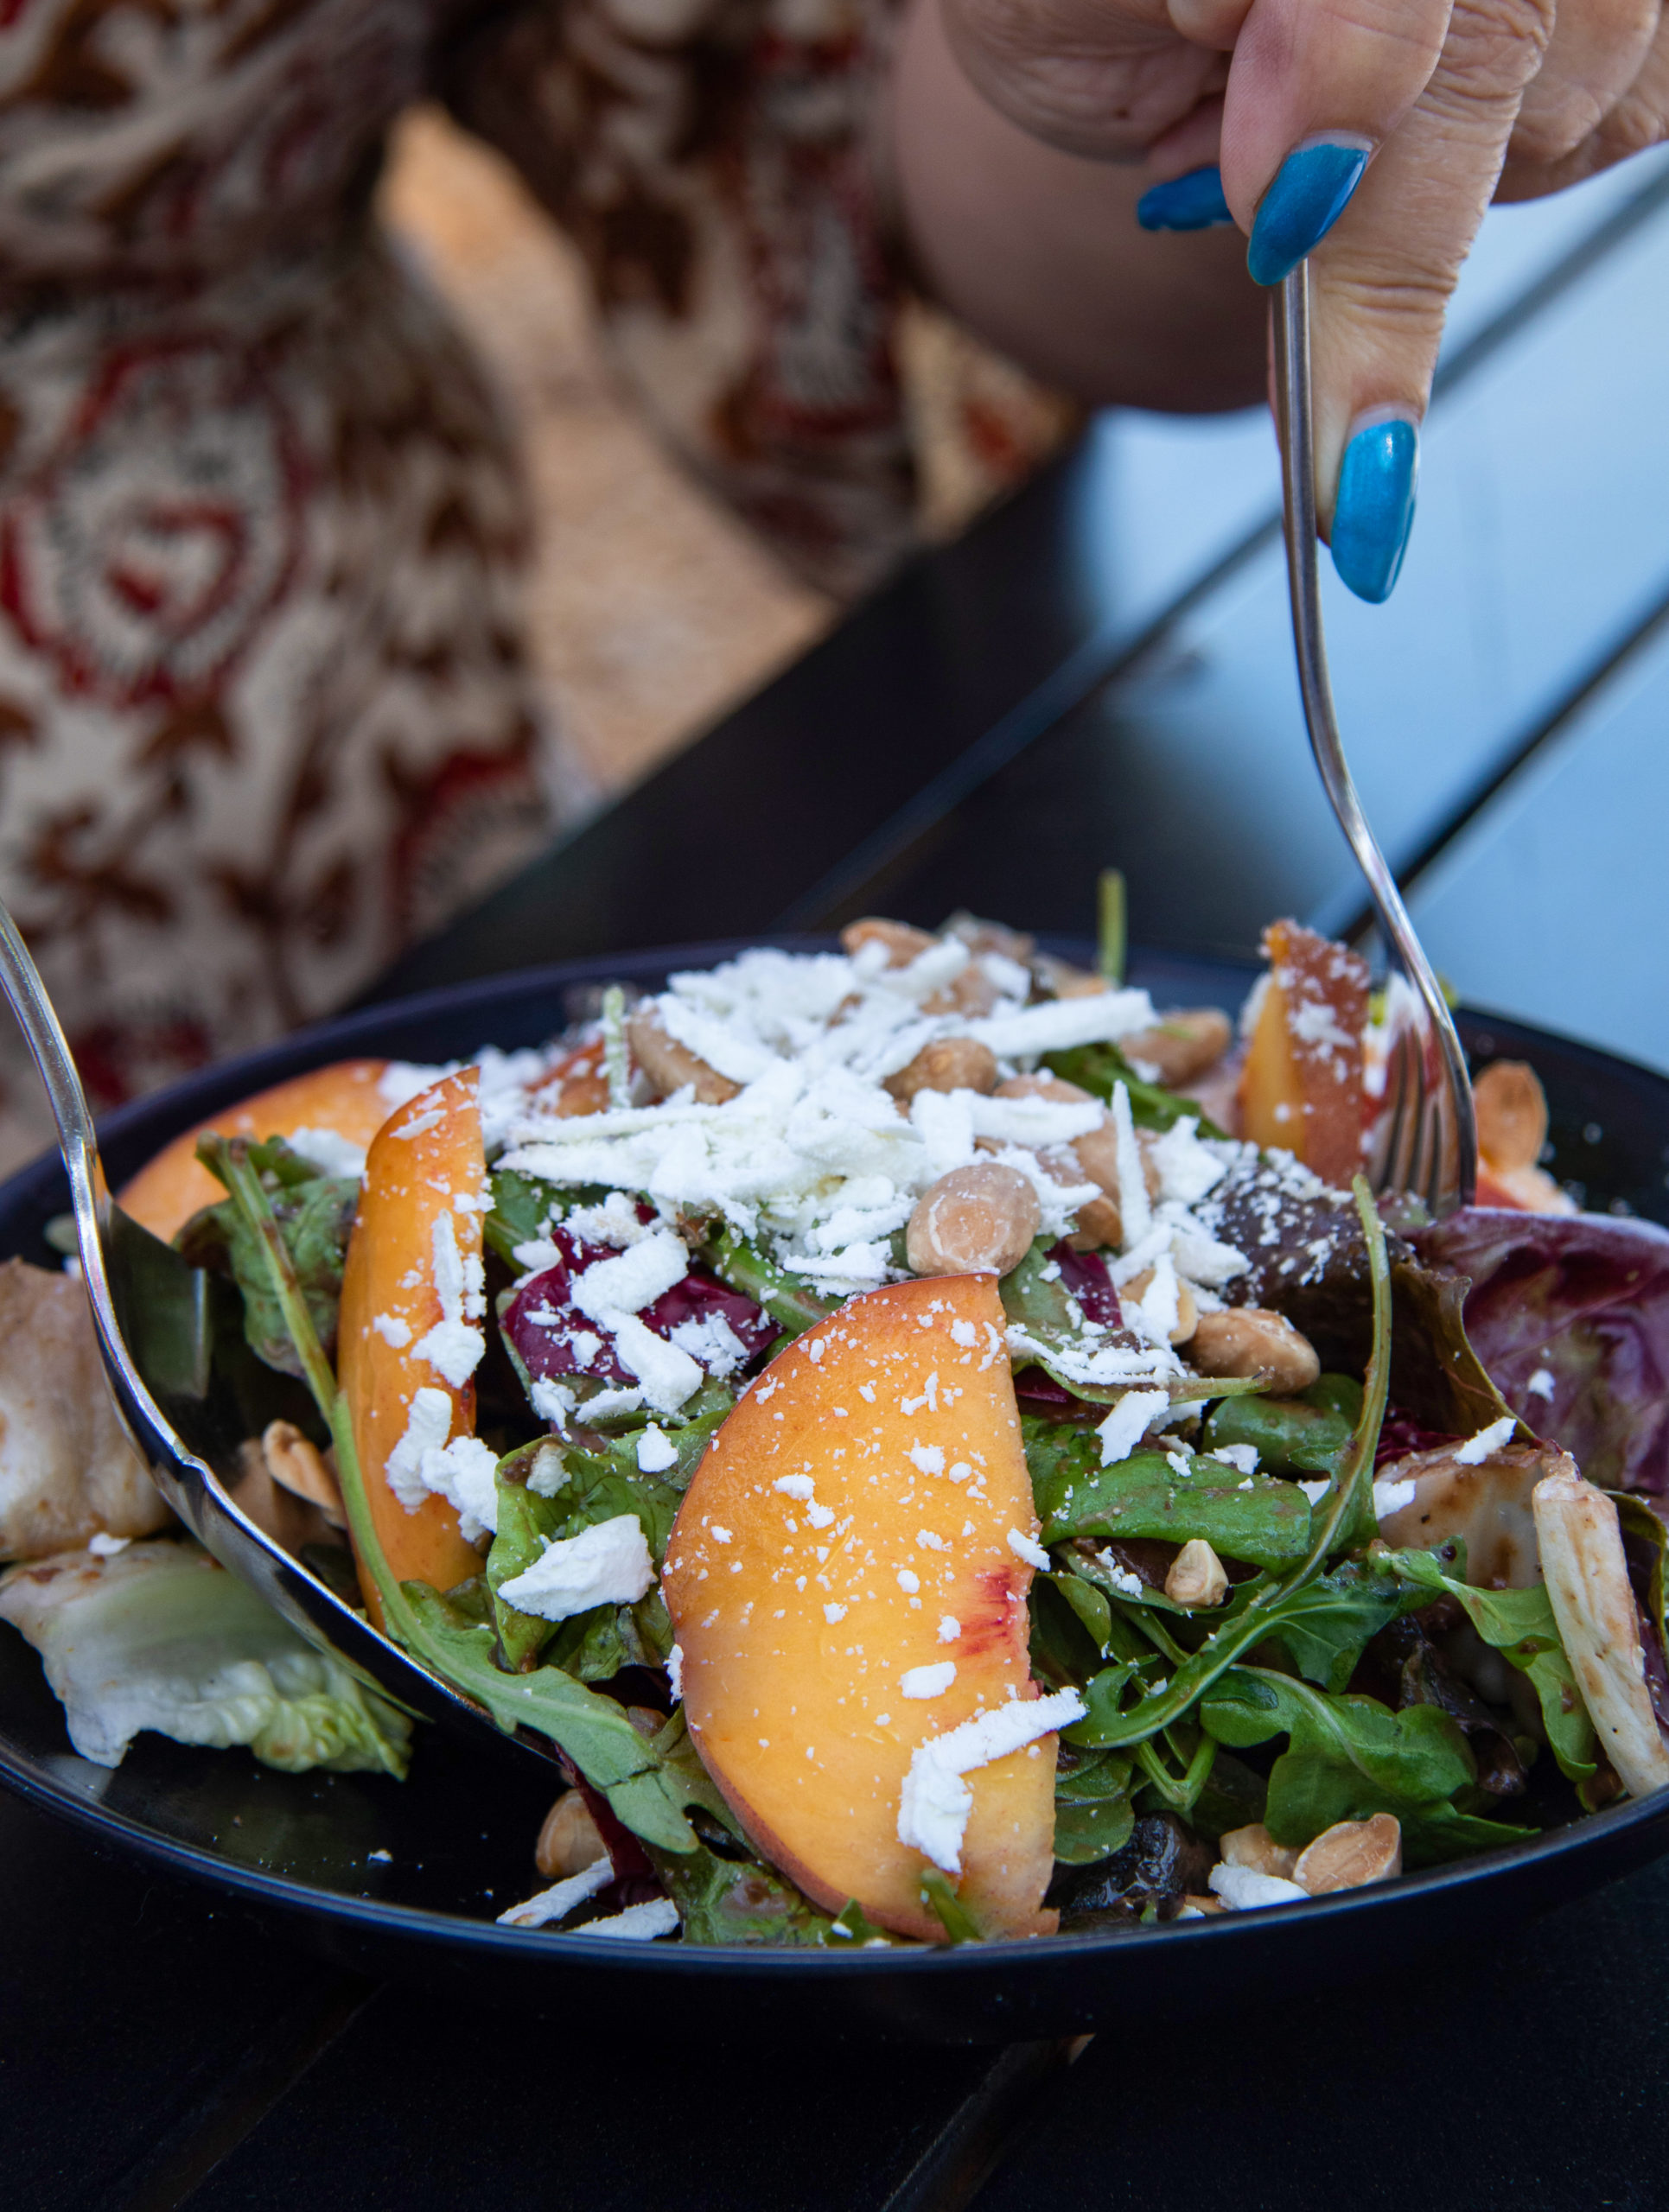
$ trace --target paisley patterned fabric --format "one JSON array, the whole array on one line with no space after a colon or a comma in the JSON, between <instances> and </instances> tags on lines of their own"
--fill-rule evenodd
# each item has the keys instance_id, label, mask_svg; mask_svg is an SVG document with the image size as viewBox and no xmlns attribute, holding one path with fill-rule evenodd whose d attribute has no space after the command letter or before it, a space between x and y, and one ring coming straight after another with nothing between
<instances>
[{"instance_id":1,"label":"paisley patterned fabric","mask_svg":"<svg viewBox=\"0 0 1669 2212\"><path fill-rule=\"evenodd\" d=\"M378 232L370 202L386 129L405 104L438 82L462 118L507 150L588 256L614 352L665 435L779 550L823 585L847 594L870 583L916 537L918 494L897 340L906 297L875 207L864 139L887 55L891 0L537 0L488 10L463 0L0 0L0 888L35 948L98 1103L109 1103L343 1002L405 944L484 891L551 833L558 758L521 652L519 599L531 527L508 432L443 308ZM10 1039L0 1052L0 1153L46 1134L32 1077ZM1023 409L1019 433L991 442L1002 477L1023 474L1041 442Z\"/></svg>"},{"instance_id":2,"label":"paisley patterned fabric","mask_svg":"<svg viewBox=\"0 0 1669 2212\"><path fill-rule=\"evenodd\" d=\"M440 307L387 251L366 211L384 131L422 86L443 10L432 0L0 0L0 887L35 950L98 1102L107 1103L341 1003L406 942L487 887L549 832L548 749L519 649L519 584L529 525L505 428ZM36 1091L14 1047L7 1060L10 1114L31 1118Z\"/></svg>"}]
</instances>

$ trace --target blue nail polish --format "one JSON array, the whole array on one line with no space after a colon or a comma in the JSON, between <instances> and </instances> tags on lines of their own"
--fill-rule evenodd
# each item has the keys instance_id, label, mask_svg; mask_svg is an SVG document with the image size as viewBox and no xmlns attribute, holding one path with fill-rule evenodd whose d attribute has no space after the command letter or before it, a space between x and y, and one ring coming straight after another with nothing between
<instances>
[{"instance_id":1,"label":"blue nail polish","mask_svg":"<svg viewBox=\"0 0 1669 2212\"><path fill-rule=\"evenodd\" d=\"M1356 145L1324 142L1302 147L1287 157L1257 211L1248 250L1248 270L1254 281L1265 287L1279 283L1327 234L1347 205L1366 166L1366 150Z\"/></svg>"},{"instance_id":2,"label":"blue nail polish","mask_svg":"<svg viewBox=\"0 0 1669 2212\"><path fill-rule=\"evenodd\" d=\"M1394 588L1403 563L1414 516L1419 440L1413 424L1395 418L1370 425L1352 437L1343 455L1331 534L1331 549L1336 572L1354 594L1372 604L1383 603Z\"/></svg>"},{"instance_id":3,"label":"blue nail polish","mask_svg":"<svg viewBox=\"0 0 1669 2212\"><path fill-rule=\"evenodd\" d=\"M1213 164L1151 188L1138 201L1136 212L1139 226L1150 232L1193 232L1231 224L1233 219L1224 196L1220 168Z\"/></svg>"}]
</instances>

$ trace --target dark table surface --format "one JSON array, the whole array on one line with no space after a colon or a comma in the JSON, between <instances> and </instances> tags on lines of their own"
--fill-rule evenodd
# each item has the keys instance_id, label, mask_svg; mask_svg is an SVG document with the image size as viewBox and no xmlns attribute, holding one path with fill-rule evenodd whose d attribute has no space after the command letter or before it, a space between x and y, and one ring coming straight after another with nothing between
<instances>
[{"instance_id":1,"label":"dark table surface","mask_svg":"<svg viewBox=\"0 0 1669 2212\"><path fill-rule=\"evenodd\" d=\"M1669 2121L1655 2063L1669 2051L1669 1866L1650 1869L1514 1934L1324 1998L1226 1990L1221 2010L1186 2031L1134 2018L1088 2044L972 2050L693 2044L646 2017L630 2041L349 1977L195 1889L175 1888L17 1801L0 1801L0 2202L29 2212L57 2208L432 2208L500 2203L736 2212L762 2206L1075 2212L1078 2207L1392 2207L1436 2197L1546 2208L1653 2207L1668 2197ZM1342 928L1356 909L1341 849L1310 785L1280 620L1266 431L1250 423L1186 440L1130 418L1111 423L958 545L927 556L755 700L385 980L383 995L578 953L831 923L877 907L932 924L962 903L1042 930L1087 932L1098 867L1126 870L1138 935L1183 950L1245 953L1276 911ZM1554 607L1480 708L1465 660L1496 650L1475 548L1458 523L1423 524L1400 594L1413 631L1356 629L1341 607L1340 688L1360 780L1452 973L1496 977L1505 1010L1605 1041L1632 1020L1646 1056L1669 1060L1669 1003L1654 968L1666 875L1641 839L1662 817L1669 556L1666 410L1646 423L1588 392L1560 524L1582 565L1513 582ZM1428 447L1461 481L1487 442L1467 410L1481 397L1490 424L1562 404L1578 347L1609 347L1610 280L1666 258L1669 175L1659 165L1494 234L1462 309ZM1529 886L1549 815L1606 861L1557 912L1517 999L1509 953L1542 944L1540 908L1507 912L1501 887ZM1514 527L1481 573L1513 578L1526 531ZM1411 667L1431 710L1412 722L1400 685ZM1583 487L1608 524L1583 536Z\"/></svg>"}]
</instances>

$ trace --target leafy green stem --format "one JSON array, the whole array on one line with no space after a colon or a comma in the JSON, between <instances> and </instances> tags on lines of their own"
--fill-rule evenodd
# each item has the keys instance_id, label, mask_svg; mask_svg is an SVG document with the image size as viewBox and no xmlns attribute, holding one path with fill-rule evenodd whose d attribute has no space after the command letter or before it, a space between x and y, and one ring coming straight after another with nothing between
<instances>
[{"instance_id":1,"label":"leafy green stem","mask_svg":"<svg viewBox=\"0 0 1669 2212\"><path fill-rule=\"evenodd\" d=\"M1372 1484L1374 1454L1388 1393L1391 1338L1391 1282L1383 1229L1366 1181L1359 1176L1353 1185L1368 1251L1373 1304L1372 1349L1360 1417L1330 1490L1312 1514L1312 1541L1304 1559L1285 1577L1243 1586L1247 1594L1231 1600L1233 1613L1169 1677L1126 1712L1110 1716L1105 1700L1092 1700L1092 1718L1067 1732L1068 1740L1122 1749L1142 1743L1174 1722L1226 1671L1271 1633L1284 1610L1302 1602L1305 1588L1320 1573L1330 1552L1357 1538L1365 1521L1366 1536L1373 1535Z\"/></svg>"}]
</instances>

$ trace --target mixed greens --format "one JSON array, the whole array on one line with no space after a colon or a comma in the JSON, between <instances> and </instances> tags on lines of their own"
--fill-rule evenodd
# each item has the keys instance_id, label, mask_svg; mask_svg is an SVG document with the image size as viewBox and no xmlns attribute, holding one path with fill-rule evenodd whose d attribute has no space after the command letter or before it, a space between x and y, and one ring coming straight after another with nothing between
<instances>
[{"instance_id":1,"label":"mixed greens","mask_svg":"<svg viewBox=\"0 0 1669 2212\"><path fill-rule=\"evenodd\" d=\"M1634 1224L1482 1208L1433 1226L1398 1206L1388 1227L1361 1177L1319 1174L1249 1121L1271 996L1256 1002L1245 1042L1156 1014L1143 995L1042 960L1022 939L963 920L939 936L859 925L840 956L756 955L584 1025L485 1088L472 1071L398 1070L363 1176L307 1132L198 1145L225 1194L177 1230L186 1256L237 1287L248 1351L287 1386L288 1432L339 1493L347 1544L322 1519L309 1552L406 1649L510 1728L533 1728L558 1746L572 1785L538 1852L550 1886L507 1921L707 1942L828 1946L1114 1928L1290 1902L1505 1845L1668 1778L1660 1493L1669 1487L1669 1240ZM966 1619L890 1592L863 1644L825 1637L823 1666L859 1676L889 1635L929 1637L900 1660L902 1705L863 1724L905 1789L876 1830L869 1886L760 1811L778 1759L730 1750L724 1669L693 1599L698 1557L749 1578L764 1539L714 1526L725 1454L753 1452L768 1396L831 1440L853 1408L817 1391L865 1327L892 1360L903 1292L997 1279L997 1352L1031 1493L1003 1555L923 1531L896 1583L1003 1573L1023 1599L1010 1700L1041 1698L1055 1729L968 1752L927 1816L907 1809L952 1732L991 1727L1005 1695ZM0 1609L40 1643L82 1749L150 1726L285 1763L405 1768L408 1726L333 1662L267 1643L238 1613L258 1604L187 1547L161 1542L89 1566L74 1618L41 1614L51 1579L15 1569ZM1309 957L1291 930L1273 969L1290 1135L1312 1160L1360 1158L1385 1046L1347 956ZM1054 1761L1037 1894L1016 1906L959 1853L980 1792L1041 1745ZM166 1696L142 1669L121 1713L99 1715L78 1684L110 1621L163 1599L186 1587L207 1632ZM745 1493L846 1538L840 1446L831 1440ZM928 1427L880 1476L897 1496L950 1498L941 1430ZM1468 1560L1504 1526L1520 1532L1523 1573ZM453 1571L409 1572L417 1533L442 1526Z\"/></svg>"}]
</instances>

